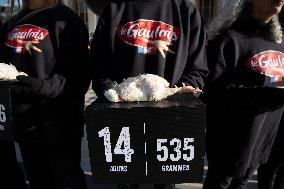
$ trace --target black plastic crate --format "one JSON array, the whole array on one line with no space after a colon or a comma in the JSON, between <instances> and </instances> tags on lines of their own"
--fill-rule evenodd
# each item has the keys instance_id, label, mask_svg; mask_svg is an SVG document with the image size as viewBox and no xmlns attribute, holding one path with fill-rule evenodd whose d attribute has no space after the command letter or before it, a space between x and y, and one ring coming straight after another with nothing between
<instances>
[{"instance_id":1,"label":"black plastic crate","mask_svg":"<svg viewBox=\"0 0 284 189\"><path fill-rule=\"evenodd\" d=\"M186 182L199 183L203 182L204 155L205 115L205 105L201 103L195 98L181 100L183 101L168 100L161 102L129 103L101 103L95 102L88 107L86 111L88 141L93 177L95 183L182 183Z\"/></svg>"}]
</instances>

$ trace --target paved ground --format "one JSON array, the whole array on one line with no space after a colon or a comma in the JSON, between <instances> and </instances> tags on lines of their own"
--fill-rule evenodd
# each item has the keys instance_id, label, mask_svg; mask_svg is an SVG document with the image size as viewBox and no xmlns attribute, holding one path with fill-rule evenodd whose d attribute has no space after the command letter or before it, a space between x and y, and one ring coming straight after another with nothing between
<instances>
[{"instance_id":1,"label":"paved ground","mask_svg":"<svg viewBox=\"0 0 284 189\"><path fill-rule=\"evenodd\" d=\"M102 185L94 184L92 181L91 174L90 161L88 151L88 146L86 136L85 134L82 145L82 166L85 172L87 181L88 183L89 189L115 189L117 188L116 185L112 185L110 184L106 185ZM176 186L177 188L182 189L201 189L203 185L199 184L191 184L185 183L187 184L181 184ZM95 94L90 90L86 96L86 105L89 105L95 98ZM249 182L247 189L257 189L257 185L256 176L255 174L254 177ZM153 189L152 185L148 184L144 184L146 185L141 185L141 189ZM18 150L17 149L17 154L20 161L21 161L20 154ZM207 167L206 166L205 169L205 173L207 169Z\"/></svg>"}]
</instances>

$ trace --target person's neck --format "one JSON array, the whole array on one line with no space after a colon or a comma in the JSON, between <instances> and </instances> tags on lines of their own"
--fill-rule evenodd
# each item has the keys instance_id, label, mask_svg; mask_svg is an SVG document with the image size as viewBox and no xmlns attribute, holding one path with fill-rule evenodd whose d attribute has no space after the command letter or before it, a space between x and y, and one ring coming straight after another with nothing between
<instances>
[{"instance_id":1,"label":"person's neck","mask_svg":"<svg viewBox=\"0 0 284 189\"><path fill-rule=\"evenodd\" d=\"M273 18L274 14L268 13L264 11L260 11L255 9L252 9L252 17L262 22L267 23Z\"/></svg>"}]
</instances>

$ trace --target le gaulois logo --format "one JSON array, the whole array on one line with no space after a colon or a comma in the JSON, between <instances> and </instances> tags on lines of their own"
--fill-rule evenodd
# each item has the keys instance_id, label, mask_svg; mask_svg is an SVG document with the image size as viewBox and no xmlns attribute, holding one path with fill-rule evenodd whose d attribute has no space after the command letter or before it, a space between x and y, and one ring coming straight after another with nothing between
<instances>
[{"instance_id":1,"label":"le gaulois logo","mask_svg":"<svg viewBox=\"0 0 284 189\"><path fill-rule=\"evenodd\" d=\"M153 54L157 53L161 46L169 46L173 42L178 40L181 32L181 30L163 22L150 20L141 19L139 20L133 21L126 24L118 27L116 31L118 37L126 43L134 46L138 47L138 52L145 54Z\"/></svg>"},{"instance_id":2,"label":"le gaulois logo","mask_svg":"<svg viewBox=\"0 0 284 189\"><path fill-rule=\"evenodd\" d=\"M39 42L43 40L49 34L48 30L44 29L40 27L28 24L24 24L26 25L20 25L15 28L8 34L8 38L6 42L7 47L8 46L16 49L16 52L21 52L24 50L23 45L24 43L22 42L29 42L27 41L36 42L34 41Z\"/></svg>"},{"instance_id":3,"label":"le gaulois logo","mask_svg":"<svg viewBox=\"0 0 284 189\"><path fill-rule=\"evenodd\" d=\"M277 51L264 51L252 57L247 63L248 66L253 70L259 73L264 74L267 76L271 77L271 82L279 82L283 80L284 74L284 53Z\"/></svg>"}]
</instances>

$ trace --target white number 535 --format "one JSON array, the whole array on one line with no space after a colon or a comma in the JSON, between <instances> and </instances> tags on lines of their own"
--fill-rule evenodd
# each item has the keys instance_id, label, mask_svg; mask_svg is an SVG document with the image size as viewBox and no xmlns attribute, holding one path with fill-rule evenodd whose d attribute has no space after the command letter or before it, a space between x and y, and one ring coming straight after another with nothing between
<instances>
[{"instance_id":1,"label":"white number 535","mask_svg":"<svg viewBox=\"0 0 284 189\"><path fill-rule=\"evenodd\" d=\"M175 139L170 140L168 144L168 139L157 139L157 152L161 152L163 153L162 155L160 154L157 155L157 159L161 162L164 162L168 160L169 157L171 159L169 160L176 162L182 159L186 161L190 161L194 159L194 146L190 144L194 142L194 138L184 138L183 141L183 145L181 140L177 138L173 138ZM169 153L168 147L167 145L173 146L174 148L174 152L176 153L170 154ZM182 153L182 151L184 152L186 153ZM186 150L187 152L187 153L185 152Z\"/></svg>"}]
</instances>

